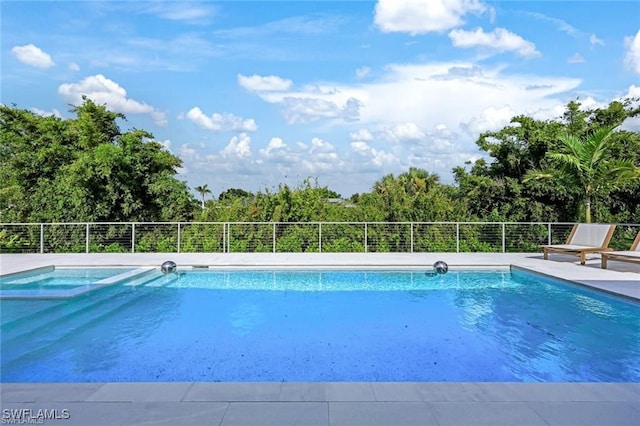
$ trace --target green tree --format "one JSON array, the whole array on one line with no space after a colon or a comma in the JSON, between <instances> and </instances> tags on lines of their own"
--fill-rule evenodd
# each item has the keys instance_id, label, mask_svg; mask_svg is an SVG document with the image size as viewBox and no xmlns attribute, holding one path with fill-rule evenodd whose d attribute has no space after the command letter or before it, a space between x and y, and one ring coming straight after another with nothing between
<instances>
[{"instance_id":1,"label":"green tree","mask_svg":"<svg viewBox=\"0 0 640 426\"><path fill-rule=\"evenodd\" d=\"M196 192L198 192L201 196L202 197L201 202L201 208L204 212L205 206L205 196L212 193L213 192L209 189L207 184L199 186L197 186L194 188Z\"/></svg>"},{"instance_id":2,"label":"green tree","mask_svg":"<svg viewBox=\"0 0 640 426\"><path fill-rule=\"evenodd\" d=\"M535 179L558 179L567 184L581 189L585 212L585 219L586 223L591 223L591 205L593 197L597 195L604 195L629 183L636 182L640 177L640 167L635 166L634 161L613 157L610 152L610 140L615 128L609 127L604 127L594 131L583 140L570 134L560 136L561 147L556 151L551 151L548 155L551 161L549 168L529 172L525 178L525 182Z\"/></svg>"},{"instance_id":3,"label":"green tree","mask_svg":"<svg viewBox=\"0 0 640 426\"><path fill-rule=\"evenodd\" d=\"M134 129L122 133L116 121L124 119L123 115L108 111L105 107L85 98L83 103L70 111L76 114L76 118L41 117L31 112L14 107L0 106L0 213L3 221L155 221L184 220L192 217L194 200L185 183L175 178L176 169L182 165L181 160L169 152L146 131Z\"/></svg>"}]
</instances>

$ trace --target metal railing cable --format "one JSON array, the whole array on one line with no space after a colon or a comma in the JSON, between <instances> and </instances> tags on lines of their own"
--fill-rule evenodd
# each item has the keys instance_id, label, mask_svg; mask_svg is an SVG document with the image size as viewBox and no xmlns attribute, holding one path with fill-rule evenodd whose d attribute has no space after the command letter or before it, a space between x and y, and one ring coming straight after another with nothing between
<instances>
[{"instance_id":1,"label":"metal railing cable","mask_svg":"<svg viewBox=\"0 0 640 426\"><path fill-rule=\"evenodd\" d=\"M409 253L422 252L537 252L542 244L564 243L574 223L538 222L126 222L72 223L0 223L0 253L141 253L145 252L168 253L211 252L220 253L243 252L313 252L317 253L346 252L372 253L377 252ZM620 249L628 248L640 228L640 224L617 224L611 246Z\"/></svg>"}]
</instances>

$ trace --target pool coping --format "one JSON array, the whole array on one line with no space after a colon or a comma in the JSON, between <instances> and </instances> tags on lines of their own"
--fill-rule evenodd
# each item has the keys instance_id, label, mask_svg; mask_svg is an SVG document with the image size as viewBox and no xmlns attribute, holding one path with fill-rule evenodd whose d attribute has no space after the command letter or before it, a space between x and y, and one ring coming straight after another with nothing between
<instances>
[{"instance_id":1,"label":"pool coping","mask_svg":"<svg viewBox=\"0 0 640 426\"><path fill-rule=\"evenodd\" d=\"M269 425L302 424L334 425L343 424L424 424L447 425L472 424L539 424L544 425L587 424L628 425L640 423L640 383L510 383L466 382L449 383L429 382L250 383L244 382L209 383L205 382L155 383L0 383L0 405L3 410L55 410L55 414L67 412L69 418L50 421L59 424L174 424L183 422L220 425L259 424ZM547 276L640 300L640 269L612 262L608 271L599 269L599 256L591 256L583 267L573 256L555 256L545 262L540 254L476 254L426 253L334 255L312 254L174 254L78 255L1 255L0 274L19 267L25 270L40 266L110 266L159 266L164 260L172 259L180 266L208 265L223 268L357 267L362 268L429 268L435 261L443 259L452 267L508 267L512 265Z\"/></svg>"}]
</instances>

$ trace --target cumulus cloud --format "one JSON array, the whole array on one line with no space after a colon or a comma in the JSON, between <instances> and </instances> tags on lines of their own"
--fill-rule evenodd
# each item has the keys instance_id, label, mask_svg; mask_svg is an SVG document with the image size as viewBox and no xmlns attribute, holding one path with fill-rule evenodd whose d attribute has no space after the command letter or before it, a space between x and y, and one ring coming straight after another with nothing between
<instances>
[{"instance_id":1,"label":"cumulus cloud","mask_svg":"<svg viewBox=\"0 0 640 426\"><path fill-rule=\"evenodd\" d=\"M357 141L369 141L373 140L373 136L369 130L365 129L359 129L358 131L352 132L349 133L349 136L352 140Z\"/></svg>"},{"instance_id":2,"label":"cumulus cloud","mask_svg":"<svg viewBox=\"0 0 640 426\"><path fill-rule=\"evenodd\" d=\"M385 130L386 139L391 142L396 143L405 141L418 140L424 139L426 136L424 132L415 123L409 122L403 123L397 123L389 127Z\"/></svg>"},{"instance_id":3,"label":"cumulus cloud","mask_svg":"<svg viewBox=\"0 0 640 426\"><path fill-rule=\"evenodd\" d=\"M634 37L625 37L625 43L627 50L626 55L624 61L625 65L632 69L635 73L640 74L640 29Z\"/></svg>"},{"instance_id":4,"label":"cumulus cloud","mask_svg":"<svg viewBox=\"0 0 640 426\"><path fill-rule=\"evenodd\" d=\"M43 51L38 47L32 44L28 44L23 46L14 46L11 51L13 56L19 61L28 65L39 68L49 68L55 65L55 64L50 55Z\"/></svg>"},{"instance_id":5,"label":"cumulus cloud","mask_svg":"<svg viewBox=\"0 0 640 426\"><path fill-rule=\"evenodd\" d=\"M61 84L58 89L58 93L68 102L75 105L79 105L83 102L82 97L85 96L99 104L104 104L109 110L126 114L148 114L158 126L167 126L166 114L150 105L135 100L128 97L125 89L115 82L107 78L101 74L98 75L90 76L76 83L69 83Z\"/></svg>"},{"instance_id":6,"label":"cumulus cloud","mask_svg":"<svg viewBox=\"0 0 640 426\"><path fill-rule=\"evenodd\" d=\"M359 112L362 102L355 98L350 98L342 105L338 105L336 102L319 98L309 97L287 96L282 99L281 103L285 120L288 124L303 123L307 123L323 119L340 119L346 121L356 121L359 117Z\"/></svg>"},{"instance_id":7,"label":"cumulus cloud","mask_svg":"<svg viewBox=\"0 0 640 426\"><path fill-rule=\"evenodd\" d=\"M241 74L237 74L237 80L239 85L247 90L254 92L284 91L289 90L293 84L291 80L285 79L274 75L266 76L255 75L249 76L245 76Z\"/></svg>"},{"instance_id":8,"label":"cumulus cloud","mask_svg":"<svg viewBox=\"0 0 640 426\"><path fill-rule=\"evenodd\" d=\"M259 150L259 155L270 158L275 156L279 152L283 152L287 146L281 138L277 137L273 137L265 148Z\"/></svg>"},{"instance_id":9,"label":"cumulus cloud","mask_svg":"<svg viewBox=\"0 0 640 426\"><path fill-rule=\"evenodd\" d=\"M235 131L252 132L257 130L257 126L254 119L244 119L229 113L220 114L218 113L214 113L210 116L205 115L199 107L194 107L185 115L188 119L200 127L209 130L217 132L224 131Z\"/></svg>"},{"instance_id":10,"label":"cumulus cloud","mask_svg":"<svg viewBox=\"0 0 640 426\"><path fill-rule=\"evenodd\" d=\"M481 14L491 9L479 0L379 0L375 8L375 25L382 31L387 33L394 32L402 32L414 35L432 32L442 32L464 25L463 17L468 14Z\"/></svg>"},{"instance_id":11,"label":"cumulus cloud","mask_svg":"<svg viewBox=\"0 0 640 426\"><path fill-rule=\"evenodd\" d=\"M80 69L79 65L78 64L74 62L70 62L68 65L68 69L71 71L79 71Z\"/></svg>"},{"instance_id":12,"label":"cumulus cloud","mask_svg":"<svg viewBox=\"0 0 640 426\"><path fill-rule=\"evenodd\" d=\"M367 165L375 169L379 169L398 166L400 163L400 159L392 153L372 147L367 143L363 141L355 141L350 144L353 153L358 156L360 161L364 161L364 166L366 169Z\"/></svg>"},{"instance_id":13,"label":"cumulus cloud","mask_svg":"<svg viewBox=\"0 0 640 426\"><path fill-rule=\"evenodd\" d=\"M233 136L230 141L228 145L220 152L224 158L231 158L242 159L246 158L251 157L251 139L246 133L242 133L238 136Z\"/></svg>"},{"instance_id":14,"label":"cumulus cloud","mask_svg":"<svg viewBox=\"0 0 640 426\"><path fill-rule=\"evenodd\" d=\"M477 115L473 117L467 122L461 124L461 128L470 134L478 134L489 131L496 131L508 125L512 117L516 115L515 111L510 106L506 105L499 108L495 107L488 107Z\"/></svg>"},{"instance_id":15,"label":"cumulus cloud","mask_svg":"<svg viewBox=\"0 0 640 426\"><path fill-rule=\"evenodd\" d=\"M468 31L460 29L452 30L449 35L455 47L464 48L482 48L496 52L513 52L519 56L528 58L540 56L540 52L536 48L534 44L511 32L503 28L498 28L486 34L482 28L478 28L474 31Z\"/></svg>"}]
</instances>

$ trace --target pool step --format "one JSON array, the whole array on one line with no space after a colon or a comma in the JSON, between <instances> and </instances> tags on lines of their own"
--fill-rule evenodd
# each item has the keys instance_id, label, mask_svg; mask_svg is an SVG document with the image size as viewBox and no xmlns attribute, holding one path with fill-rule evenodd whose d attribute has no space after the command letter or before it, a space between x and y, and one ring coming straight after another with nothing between
<instances>
[{"instance_id":1,"label":"pool step","mask_svg":"<svg viewBox=\"0 0 640 426\"><path fill-rule=\"evenodd\" d=\"M16 362L20 361L23 357L36 356L53 345L63 344L64 340L72 336L82 329L107 318L115 312L129 307L148 296L149 292L142 292L132 297L132 291L118 292L115 296L121 296L104 299L100 302L86 306L74 312L69 313L37 328L28 331L20 335L16 335L7 340L3 339L3 345L2 364L4 368ZM177 275L169 278L161 276L155 276L151 281L161 280L165 286L178 279ZM14 346L20 349L10 353L4 352L5 348ZM29 344L20 345L19 342L37 342ZM162 288L158 286L153 289L157 291Z\"/></svg>"},{"instance_id":2,"label":"pool step","mask_svg":"<svg viewBox=\"0 0 640 426\"><path fill-rule=\"evenodd\" d=\"M44 320L48 322L48 318L56 318L60 310L75 310L81 308L77 305L82 301L99 302L105 298L109 298L114 296L113 289L119 289L127 292L131 289L124 289L110 284L93 291L89 294L83 294L71 299L62 299L52 303L54 304L37 310L25 309L25 314L15 318L2 324L3 333L14 328L18 324L30 321L37 318L40 321ZM136 277L134 281L147 282L160 276L158 271L150 270ZM34 302L29 300L25 306L30 307Z\"/></svg>"},{"instance_id":3,"label":"pool step","mask_svg":"<svg viewBox=\"0 0 640 426\"><path fill-rule=\"evenodd\" d=\"M127 299L134 290L131 286L122 286L106 287L91 293L81 298L68 300L29 315L27 315L3 325L2 340L3 344L10 343L16 339L23 339L39 332L40 328L47 327L60 321L66 321L98 308L106 303L112 304L119 299ZM159 274L147 274L144 276L136 279L139 285L156 281L167 282L167 278ZM33 320L45 325L38 328L34 329L32 325Z\"/></svg>"},{"instance_id":4,"label":"pool step","mask_svg":"<svg viewBox=\"0 0 640 426\"><path fill-rule=\"evenodd\" d=\"M106 288L118 283L128 280L133 280L141 282L146 281L159 274L158 269L148 268L141 268L106 278L84 286L76 286L80 288L92 287L89 291L85 291L70 297L56 297L52 298L42 297L37 297L26 299L25 297L25 302L15 302L22 303L21 308L15 308L10 314L3 312L2 329L10 328L17 322L41 317L49 312L56 311L62 307L66 306L87 296L87 293L92 293L92 299L95 300L93 293L99 293ZM58 302L52 302L53 298L59 300ZM67 302L65 301L73 298L73 302ZM16 314L20 309L22 310L22 314ZM5 321L5 318L12 318Z\"/></svg>"}]
</instances>

